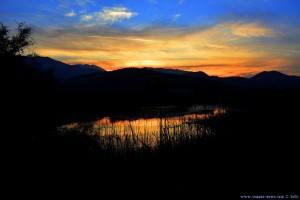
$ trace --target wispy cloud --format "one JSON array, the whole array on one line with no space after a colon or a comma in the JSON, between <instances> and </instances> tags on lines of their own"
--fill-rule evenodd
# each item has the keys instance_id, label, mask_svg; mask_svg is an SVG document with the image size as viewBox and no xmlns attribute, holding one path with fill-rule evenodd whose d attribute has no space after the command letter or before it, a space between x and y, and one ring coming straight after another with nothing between
<instances>
[{"instance_id":1,"label":"wispy cloud","mask_svg":"<svg viewBox=\"0 0 300 200\"><path fill-rule=\"evenodd\" d=\"M94 0L71 0L73 1L67 0L54 0L54 2L56 1L58 2L58 6L61 8L65 9L75 7L73 6L78 6L82 7L83 6L87 6L89 4L94 3Z\"/></svg>"},{"instance_id":2,"label":"wispy cloud","mask_svg":"<svg viewBox=\"0 0 300 200\"><path fill-rule=\"evenodd\" d=\"M36 30L36 37L38 44L37 53L66 61L74 63L78 62L96 64L113 69L120 67L139 66L152 66L175 67L197 71L202 70L212 75L222 75L220 76L249 74L264 70L276 69L288 71L293 66L299 66L300 62L300 40L298 36L300 33L300 29L291 27L276 27L258 22L241 23L232 21L228 21L208 26L202 27L160 26L156 26L140 29L119 28L106 25L105 24L99 25L67 27L58 29L52 29Z\"/></svg>"},{"instance_id":3,"label":"wispy cloud","mask_svg":"<svg viewBox=\"0 0 300 200\"><path fill-rule=\"evenodd\" d=\"M173 15L173 16L172 18L173 22L178 20L181 16L181 14L177 14Z\"/></svg>"},{"instance_id":4,"label":"wispy cloud","mask_svg":"<svg viewBox=\"0 0 300 200\"><path fill-rule=\"evenodd\" d=\"M125 20L125 19L129 19L137 15L137 13L135 12L130 12L128 8L124 7L106 7L101 11L103 12L95 13L98 18L106 22L113 23Z\"/></svg>"},{"instance_id":5,"label":"wispy cloud","mask_svg":"<svg viewBox=\"0 0 300 200\"><path fill-rule=\"evenodd\" d=\"M142 42L149 42L151 43L156 42L163 43L164 41L149 39L138 38L132 37L115 37L109 36L93 35L87 35L87 37L95 38L108 39L123 40L139 41Z\"/></svg>"},{"instance_id":6,"label":"wispy cloud","mask_svg":"<svg viewBox=\"0 0 300 200\"><path fill-rule=\"evenodd\" d=\"M81 20L84 21L89 21L93 19L93 16L91 15L83 15L82 17L81 15Z\"/></svg>"},{"instance_id":7,"label":"wispy cloud","mask_svg":"<svg viewBox=\"0 0 300 200\"><path fill-rule=\"evenodd\" d=\"M103 63L113 67L147 65L161 65L167 67L178 66L183 67L190 66L192 70L211 70L215 75L230 72L235 73L242 71L254 71L258 69L281 69L285 67L288 72L292 67L300 76L300 25L299 0L211 0L132 0L128 1L122 0L51 0L47 1L27 0L0 0L0 14L2 22L8 25L15 25L14 21L26 21L34 27L34 37L36 41L36 52L53 58L86 62L90 61ZM43 30L36 29L43 26Z\"/></svg>"},{"instance_id":8,"label":"wispy cloud","mask_svg":"<svg viewBox=\"0 0 300 200\"><path fill-rule=\"evenodd\" d=\"M112 24L117 22L121 22L121 21L130 19L138 14L139 13L129 11L129 9L125 7L105 7L99 12L95 12L81 16L81 21L88 21L95 20L93 21L98 22L101 24Z\"/></svg>"},{"instance_id":9,"label":"wispy cloud","mask_svg":"<svg viewBox=\"0 0 300 200\"><path fill-rule=\"evenodd\" d=\"M65 14L65 16L69 17L73 17L77 15L76 14L74 10L71 11Z\"/></svg>"},{"instance_id":10,"label":"wispy cloud","mask_svg":"<svg viewBox=\"0 0 300 200\"><path fill-rule=\"evenodd\" d=\"M276 32L270 28L268 27L266 27L257 23L236 23L232 22L234 23L224 23L224 27L230 30L232 34L242 37L272 37L276 35Z\"/></svg>"}]
</instances>

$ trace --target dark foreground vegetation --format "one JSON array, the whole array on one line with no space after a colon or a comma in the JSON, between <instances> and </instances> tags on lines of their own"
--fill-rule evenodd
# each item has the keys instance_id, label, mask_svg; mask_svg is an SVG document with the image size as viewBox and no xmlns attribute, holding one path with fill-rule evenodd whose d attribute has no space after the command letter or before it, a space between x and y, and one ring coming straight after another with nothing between
<instances>
[{"instance_id":1,"label":"dark foreground vegetation","mask_svg":"<svg viewBox=\"0 0 300 200\"><path fill-rule=\"evenodd\" d=\"M299 108L289 102L269 106L250 108L240 111L234 111L198 123L212 128L215 134L204 136L183 138L180 142L171 141L167 138L163 138L160 144L154 148L143 146L139 148L131 148L130 144L121 152L109 143L102 147L96 135L91 134L92 130L90 124L83 123L63 135L47 123L37 125L36 123L50 118L42 116L42 120L27 115L10 134L16 136L9 147L9 156L15 168L12 177L26 184L27 180L34 180L33 186L40 186L39 183L47 184L54 181L53 189L63 189L67 186L80 191L85 187L94 191L100 191L104 195L120 195L117 190L131 196L131 190L138 194L155 194L162 193L169 196L186 195L236 196L242 194L294 194L298 189L295 180L299 175L299 164L297 160L299 150L298 139L298 119L293 113L299 113ZM49 190L42 185L42 189ZM33 112L32 108L28 111Z\"/></svg>"},{"instance_id":2,"label":"dark foreground vegetation","mask_svg":"<svg viewBox=\"0 0 300 200\"><path fill-rule=\"evenodd\" d=\"M203 92L194 95L177 94L171 97L177 101L169 101L170 96L165 96L160 92L151 91L152 99L155 99L154 105L166 104L172 102L172 104L213 103L220 103L236 108L228 113L196 122L212 129L214 134L188 137L177 142L165 138L154 148L147 146L136 148L127 147L126 151L120 152L113 148L102 148L89 123L83 123L63 133L56 128L71 118L84 118L100 111L108 113L128 112L143 105L144 96L140 94L136 96L131 94L122 96L122 101L107 101L115 98L115 95L101 97L85 96L74 96L62 93L57 88L57 83L50 74L39 71L31 65L24 64L21 52L8 50L13 48L10 38L5 38L5 27L1 26L1 40L8 42L8 47L1 51L1 60L6 67L3 73L4 87L4 127L1 140L5 149L4 172L9 176L5 180L7 189L35 196L39 191L44 195L56 195L60 191L72 195L82 194L86 197L91 194L96 194L98 199L105 196L112 198L118 196L144 198L150 197L157 198L164 196L168 198L180 197L185 199L207 197L224 199L228 197L239 198L239 195L283 195L298 194L299 164L297 160L299 152L299 130L300 94L299 89L264 89L238 90L229 94L208 93L202 98ZM29 28L21 24L20 31ZM144 102L148 105L152 103L149 100Z\"/></svg>"}]
</instances>

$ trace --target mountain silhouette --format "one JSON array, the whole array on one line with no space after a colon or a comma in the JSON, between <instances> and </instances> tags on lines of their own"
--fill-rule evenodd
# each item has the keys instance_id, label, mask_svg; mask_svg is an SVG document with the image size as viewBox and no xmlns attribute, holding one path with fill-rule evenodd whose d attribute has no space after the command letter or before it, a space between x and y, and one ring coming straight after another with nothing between
<instances>
[{"instance_id":1,"label":"mountain silhouette","mask_svg":"<svg viewBox=\"0 0 300 200\"><path fill-rule=\"evenodd\" d=\"M148 96L154 96L181 95L212 93L217 93L223 91L231 90L232 87L218 82L214 80L205 79L194 77L179 75L163 73L152 70L135 68L126 68L104 73L97 73L76 77L70 79L62 80L59 83L61 90L67 93L85 95L100 95L104 96L116 94Z\"/></svg>"},{"instance_id":2,"label":"mountain silhouette","mask_svg":"<svg viewBox=\"0 0 300 200\"><path fill-rule=\"evenodd\" d=\"M210 76L203 72L202 71L194 72L187 71L175 69L155 68L143 68L145 69L154 71L162 73L169 74L185 76L210 80L218 82L225 85L241 89L255 89L259 88L278 89L296 88L300 88L300 77L294 76L290 76L277 71L264 71L259 73L251 78L240 77L236 76L228 77L224 77Z\"/></svg>"},{"instance_id":3,"label":"mountain silhouette","mask_svg":"<svg viewBox=\"0 0 300 200\"><path fill-rule=\"evenodd\" d=\"M268 76L265 82L264 77L260 75L252 78L234 77L223 77L209 76L198 72L188 72L181 74L162 73L151 69L139 68L124 68L119 70L109 71L104 73L100 72L79 76L67 79L62 79L57 82L58 89L62 95L62 99L64 102L64 108L73 112L74 108L84 113L88 110L103 110L108 109L113 112L117 112L120 109L129 109L141 106L182 105L189 105L197 103L222 104L237 106L250 105L258 106L262 102L268 102L272 99L277 98L281 98L281 95L291 90L284 90L292 88L297 89L294 94L299 94L300 88L300 78L298 77L283 75L284 79L276 84L271 85L268 83L276 83L276 77Z\"/></svg>"},{"instance_id":4,"label":"mountain silhouette","mask_svg":"<svg viewBox=\"0 0 300 200\"><path fill-rule=\"evenodd\" d=\"M53 59L48 57L31 57L26 59L26 63L27 61L35 67L43 71L51 71L55 79L66 79L76 77L78 76L90 74L98 72L103 72L107 71L97 66L91 65L80 65L82 64L74 65L70 65Z\"/></svg>"},{"instance_id":5,"label":"mountain silhouette","mask_svg":"<svg viewBox=\"0 0 300 200\"><path fill-rule=\"evenodd\" d=\"M95 65L83 64L76 64L74 65L70 65L73 67L79 67L85 69L93 69L97 71L98 72L106 72L106 70L102 68Z\"/></svg>"},{"instance_id":6,"label":"mountain silhouette","mask_svg":"<svg viewBox=\"0 0 300 200\"><path fill-rule=\"evenodd\" d=\"M200 78L207 78L210 76L205 73L201 71L197 71L199 72L187 72L182 75L188 76Z\"/></svg>"},{"instance_id":7,"label":"mountain silhouette","mask_svg":"<svg viewBox=\"0 0 300 200\"><path fill-rule=\"evenodd\" d=\"M276 71L263 71L253 76L251 79L257 79L255 80L262 79L272 79L276 78L276 79L280 78L279 79L283 77L288 77L288 75L286 75L280 72Z\"/></svg>"},{"instance_id":8,"label":"mountain silhouette","mask_svg":"<svg viewBox=\"0 0 300 200\"><path fill-rule=\"evenodd\" d=\"M179 94L210 93L230 91L238 89L257 89L262 88L275 89L300 88L300 77L296 76L291 76L275 71L264 71L250 78L238 77L224 77L210 76L201 71L193 72L175 69L155 68L125 68L109 72L97 66L84 64L70 65L53 59L48 57L34 57L32 58L27 58L25 62L30 62L34 66L43 71L51 71L55 79L60 80L58 85L62 90L73 93L90 94L111 93L152 93Z\"/></svg>"},{"instance_id":9,"label":"mountain silhouette","mask_svg":"<svg viewBox=\"0 0 300 200\"><path fill-rule=\"evenodd\" d=\"M96 73L75 77L60 81L60 86L65 90L74 93L94 94L107 93L172 93L181 94L205 92L213 92L240 89L275 88L273 89L292 88L300 88L300 77L286 75L279 72L262 72L251 78L235 77L228 77L222 78L208 75L202 72L186 72L178 74L159 72L155 70L147 68L125 68L104 73Z\"/></svg>"},{"instance_id":10,"label":"mountain silhouette","mask_svg":"<svg viewBox=\"0 0 300 200\"><path fill-rule=\"evenodd\" d=\"M212 77L210 76L209 78L217 81L227 85L233 86L240 89L249 89L253 88L253 81L247 78L235 76L229 77Z\"/></svg>"},{"instance_id":11,"label":"mountain silhouette","mask_svg":"<svg viewBox=\"0 0 300 200\"><path fill-rule=\"evenodd\" d=\"M162 73L171 74L178 75L182 75L188 73L188 71L181 70L177 69L173 69L161 68L156 68L146 67L142 69L150 70Z\"/></svg>"},{"instance_id":12,"label":"mountain silhouette","mask_svg":"<svg viewBox=\"0 0 300 200\"><path fill-rule=\"evenodd\" d=\"M256 75L249 79L253 82L253 86L255 87L272 88L300 88L300 77L294 76L289 76L279 72L275 71L264 71Z\"/></svg>"},{"instance_id":13,"label":"mountain silhouette","mask_svg":"<svg viewBox=\"0 0 300 200\"><path fill-rule=\"evenodd\" d=\"M230 77L216 77L210 76L206 78L211 79L227 85L228 85L241 89L283 89L300 88L300 77L296 76L291 76L275 71L264 71L257 74L251 78L240 77L236 76Z\"/></svg>"},{"instance_id":14,"label":"mountain silhouette","mask_svg":"<svg viewBox=\"0 0 300 200\"><path fill-rule=\"evenodd\" d=\"M60 82L64 89L68 84L70 90L71 85L76 85L83 90L84 86L88 91L104 89L105 90L113 89L113 91L119 90L130 91L135 91L137 88L142 89L154 87L152 89L161 84L165 87L156 88L158 92L164 88L170 88L167 90L181 93L189 93L188 91L210 90L213 84L215 89L220 88L255 89L260 88L277 89L300 88L300 77L296 76L290 76L277 71L264 71L257 74L251 78L247 78L235 76L231 77L224 77L210 76L203 72L202 71L194 72L176 69L156 68L146 67L141 69L133 68L124 68L120 70L116 70L109 73L104 69L97 66L84 64L70 65L53 59L48 57L32 57L25 60L37 68L43 71L51 71L55 79L62 80L68 80L64 82ZM115 80L118 80L120 86L116 87ZM131 85L133 82L138 80L140 81ZM152 76L150 81L146 78ZM98 72L107 72L103 74ZM194 83L190 83L189 81L194 81Z\"/></svg>"}]
</instances>

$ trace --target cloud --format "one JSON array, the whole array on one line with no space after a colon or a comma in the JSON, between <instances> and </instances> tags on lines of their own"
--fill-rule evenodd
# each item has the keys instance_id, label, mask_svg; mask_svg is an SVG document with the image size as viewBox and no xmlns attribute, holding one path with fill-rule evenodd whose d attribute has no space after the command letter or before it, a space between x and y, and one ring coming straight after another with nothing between
<instances>
[{"instance_id":1,"label":"cloud","mask_svg":"<svg viewBox=\"0 0 300 200\"><path fill-rule=\"evenodd\" d=\"M174 22L178 20L181 16L181 14L177 14L173 15L172 19L173 21Z\"/></svg>"},{"instance_id":2,"label":"cloud","mask_svg":"<svg viewBox=\"0 0 300 200\"><path fill-rule=\"evenodd\" d=\"M104 22L113 23L125 20L125 19L129 19L137 15L137 13L135 12L131 12L125 7L107 7L103 8L102 12L96 13L99 19L103 20Z\"/></svg>"},{"instance_id":3,"label":"cloud","mask_svg":"<svg viewBox=\"0 0 300 200\"><path fill-rule=\"evenodd\" d=\"M255 73L259 71L266 70L279 69L292 70L292 66L299 66L300 44L300 40L298 36L300 32L300 28L286 26L282 27L273 26L257 22L242 22L244 23L229 21L200 27L190 27L158 25L139 29L132 29L128 28L114 27L103 24L84 26L65 27L57 29L36 29L35 36L38 45L36 49L37 53L66 61L100 64L105 68L107 65L111 69L115 69L120 67L141 66L153 66L185 68L196 71L202 70L212 75L226 76L227 75L242 75ZM95 20L96 15L91 16L87 15L86 19Z\"/></svg>"},{"instance_id":4,"label":"cloud","mask_svg":"<svg viewBox=\"0 0 300 200\"><path fill-rule=\"evenodd\" d=\"M93 19L93 16L91 15L84 15L82 16L81 17L81 21L89 21Z\"/></svg>"},{"instance_id":5,"label":"cloud","mask_svg":"<svg viewBox=\"0 0 300 200\"><path fill-rule=\"evenodd\" d=\"M276 34L276 32L270 28L256 23L226 23L225 22L224 27L230 30L232 34L237 36L244 37L274 37Z\"/></svg>"},{"instance_id":6,"label":"cloud","mask_svg":"<svg viewBox=\"0 0 300 200\"><path fill-rule=\"evenodd\" d=\"M77 15L76 14L74 10L71 11L65 14L65 16L69 17L73 17Z\"/></svg>"},{"instance_id":7,"label":"cloud","mask_svg":"<svg viewBox=\"0 0 300 200\"><path fill-rule=\"evenodd\" d=\"M104 7L101 12L95 12L90 14L84 15L81 16L81 21L88 21L95 20L93 21L98 22L101 24L111 24L125 20L131 19L133 17L137 15L137 13L135 12L130 12L128 8L124 7Z\"/></svg>"},{"instance_id":8,"label":"cloud","mask_svg":"<svg viewBox=\"0 0 300 200\"><path fill-rule=\"evenodd\" d=\"M94 3L94 0L71 0L73 1L67 0L54 0L58 2L58 6L61 8L66 9L70 8L74 8L74 6L78 6L83 7L88 6L86 5Z\"/></svg>"}]
</instances>

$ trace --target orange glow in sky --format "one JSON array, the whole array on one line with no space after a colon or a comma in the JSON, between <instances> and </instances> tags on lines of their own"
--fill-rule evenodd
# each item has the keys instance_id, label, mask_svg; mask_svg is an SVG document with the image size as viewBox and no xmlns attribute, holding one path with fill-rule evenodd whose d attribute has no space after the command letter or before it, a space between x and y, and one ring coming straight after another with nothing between
<instances>
[{"instance_id":1,"label":"orange glow in sky","mask_svg":"<svg viewBox=\"0 0 300 200\"><path fill-rule=\"evenodd\" d=\"M133 35L122 36L118 29L111 29L103 35L91 35L79 33L58 35L50 44L46 41L43 35L37 35L39 42L36 50L38 54L54 58L70 64L84 63L97 65L107 70L113 70L125 67L159 67L172 68L193 71L203 71L210 75L225 76L248 76L264 70L277 70L285 71L284 66L299 66L300 61L297 57L299 53L295 45L284 43L279 30L275 30L257 23L234 23L226 22L214 26L202 28L195 28L188 30L171 27L162 27L159 29L154 29L149 33L141 32L137 32ZM86 32L91 32L88 27L81 27ZM291 71L287 73L296 73Z\"/></svg>"},{"instance_id":2,"label":"orange glow in sky","mask_svg":"<svg viewBox=\"0 0 300 200\"><path fill-rule=\"evenodd\" d=\"M15 26L15 22L27 22L33 29L33 37L35 41L34 51L41 56L46 56L70 64L93 64L108 70L113 70L126 67L160 67L194 71L203 71L209 75L224 76L249 76L264 71L275 70L287 74L300 76L300 0L197 0L145 0L131 1L77 0L70 1L60 0L43 1L27 0L25 4L23 0L0 0L0 6L1 22L11 27Z\"/></svg>"}]
</instances>

